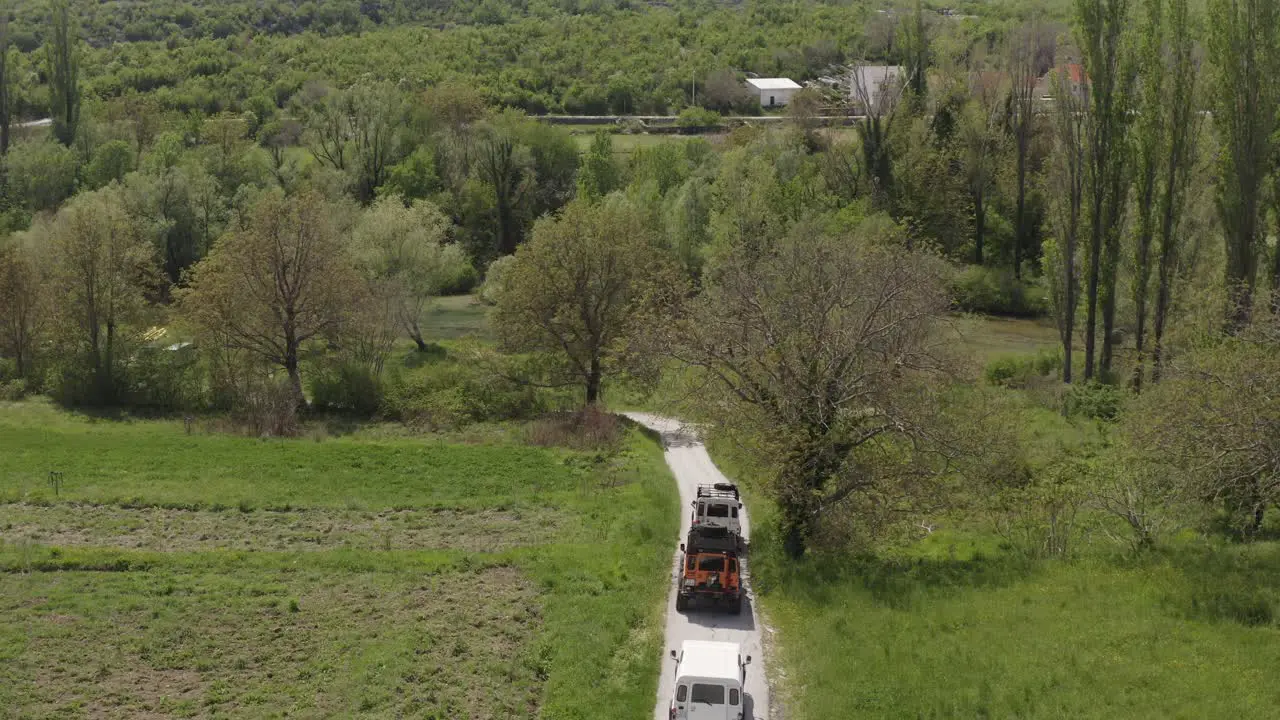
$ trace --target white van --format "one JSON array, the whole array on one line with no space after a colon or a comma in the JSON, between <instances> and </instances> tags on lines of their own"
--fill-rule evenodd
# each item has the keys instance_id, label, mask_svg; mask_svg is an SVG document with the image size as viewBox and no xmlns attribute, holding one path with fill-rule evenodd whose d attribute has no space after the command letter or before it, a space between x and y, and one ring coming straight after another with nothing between
<instances>
[{"instance_id":1,"label":"white van","mask_svg":"<svg viewBox=\"0 0 1280 720\"><path fill-rule=\"evenodd\" d=\"M738 643L703 641L684 641L679 652L672 650L671 655L677 661L675 691L670 707L670 720L743 720L745 704L743 688L747 663L751 661L750 655L743 660Z\"/></svg>"},{"instance_id":2,"label":"white van","mask_svg":"<svg viewBox=\"0 0 1280 720\"><path fill-rule=\"evenodd\" d=\"M693 509L690 523L694 527L702 526L723 527L736 538L741 539L741 521L739 515L742 508L738 488L733 483L719 483L712 485L701 485L697 487L696 498L692 503Z\"/></svg>"}]
</instances>

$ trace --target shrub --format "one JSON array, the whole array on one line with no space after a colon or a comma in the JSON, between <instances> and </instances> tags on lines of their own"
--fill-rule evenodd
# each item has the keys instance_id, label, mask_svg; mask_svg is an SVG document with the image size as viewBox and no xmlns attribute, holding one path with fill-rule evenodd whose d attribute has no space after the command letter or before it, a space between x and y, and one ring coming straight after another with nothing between
<instances>
[{"instance_id":1,"label":"shrub","mask_svg":"<svg viewBox=\"0 0 1280 720\"><path fill-rule=\"evenodd\" d=\"M1062 366L1062 359L1060 354L1050 351L1041 350L1034 355L1009 355L998 357L988 363L984 371L987 382L992 385L1015 388L1026 388L1033 378L1041 378L1055 375Z\"/></svg>"},{"instance_id":2,"label":"shrub","mask_svg":"<svg viewBox=\"0 0 1280 720\"><path fill-rule=\"evenodd\" d=\"M297 404L293 389L287 378L265 378L260 381L241 386L236 394L231 418L244 433L257 437L290 437L298 435Z\"/></svg>"},{"instance_id":3,"label":"shrub","mask_svg":"<svg viewBox=\"0 0 1280 720\"><path fill-rule=\"evenodd\" d=\"M15 402L23 399L26 395L28 391L28 386L26 381L22 379L15 379L6 381L0 381L0 401Z\"/></svg>"},{"instance_id":4,"label":"shrub","mask_svg":"<svg viewBox=\"0 0 1280 720\"><path fill-rule=\"evenodd\" d=\"M1067 396L1067 409L1069 414L1080 415L1102 421L1112 421L1117 417L1122 403L1122 395L1119 387L1095 382L1073 385Z\"/></svg>"},{"instance_id":5,"label":"shrub","mask_svg":"<svg viewBox=\"0 0 1280 720\"><path fill-rule=\"evenodd\" d=\"M950 289L955 305L963 311L1024 317L1045 315L1049 309L1048 296L1040 285L1018 281L1010 270L970 265L957 274L952 280Z\"/></svg>"},{"instance_id":6,"label":"shrub","mask_svg":"<svg viewBox=\"0 0 1280 720\"><path fill-rule=\"evenodd\" d=\"M323 369L311 376L309 386L312 404L316 409L370 417L377 413L383 402L383 382L366 364L349 361L345 361Z\"/></svg>"},{"instance_id":7,"label":"shrub","mask_svg":"<svg viewBox=\"0 0 1280 720\"><path fill-rule=\"evenodd\" d=\"M476 288L479 283L479 274L470 263L463 263L449 269L448 274L441 278L440 294L445 296L462 295L469 293Z\"/></svg>"},{"instance_id":8,"label":"shrub","mask_svg":"<svg viewBox=\"0 0 1280 720\"><path fill-rule=\"evenodd\" d=\"M488 267L483 284L479 287L478 298L484 305L495 305L502 288L503 276L509 269L514 260L514 256L508 255L494 260Z\"/></svg>"},{"instance_id":9,"label":"shrub","mask_svg":"<svg viewBox=\"0 0 1280 720\"><path fill-rule=\"evenodd\" d=\"M382 410L387 417L410 423L421 423L433 428L455 428L476 422L521 419L532 417L547 409L543 398L531 387L500 376L474 364L447 360L424 364L419 367L392 372L386 382Z\"/></svg>"},{"instance_id":10,"label":"shrub","mask_svg":"<svg viewBox=\"0 0 1280 720\"><path fill-rule=\"evenodd\" d=\"M719 113L700 107L688 107L681 111L677 119L677 126L689 130L720 127L721 117Z\"/></svg>"},{"instance_id":11,"label":"shrub","mask_svg":"<svg viewBox=\"0 0 1280 720\"><path fill-rule=\"evenodd\" d=\"M130 360L124 370L125 397L128 403L134 406L170 411L199 409L207 406L207 395L205 391L205 378L195 347L190 345L183 347L164 348L150 346L139 349Z\"/></svg>"}]
</instances>

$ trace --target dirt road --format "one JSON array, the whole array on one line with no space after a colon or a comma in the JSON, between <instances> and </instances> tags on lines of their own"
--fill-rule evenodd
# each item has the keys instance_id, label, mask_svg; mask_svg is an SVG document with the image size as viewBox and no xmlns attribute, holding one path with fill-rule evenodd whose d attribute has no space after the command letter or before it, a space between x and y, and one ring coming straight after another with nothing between
<instances>
[{"instance_id":1,"label":"dirt road","mask_svg":"<svg viewBox=\"0 0 1280 720\"><path fill-rule=\"evenodd\" d=\"M761 637L761 627L750 587L749 562L743 564L747 597L743 612L737 616L709 611L692 610L682 613L675 611L675 577L678 571L679 551L673 555L671 583L667 607L666 638L663 664L654 716L655 720L667 720L674 687L675 661L668 656L671 649L678 649L683 640L714 640L740 643L743 654L753 657L746 676L744 719L767 720L770 716L770 704ZM631 419L661 433L666 447L666 459L678 483L681 499L681 539L688 533L690 520L690 504L694 499L697 485L727 481L711 460L705 448L694 432L683 427L679 421L643 413L627 413ZM741 516L744 537L750 538L749 514L744 512Z\"/></svg>"}]
</instances>

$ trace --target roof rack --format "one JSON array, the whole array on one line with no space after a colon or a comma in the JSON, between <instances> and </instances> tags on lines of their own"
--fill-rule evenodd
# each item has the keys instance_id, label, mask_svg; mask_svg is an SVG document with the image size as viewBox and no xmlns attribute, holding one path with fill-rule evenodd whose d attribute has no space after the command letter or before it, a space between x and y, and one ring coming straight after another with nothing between
<instances>
[{"instance_id":1,"label":"roof rack","mask_svg":"<svg viewBox=\"0 0 1280 720\"><path fill-rule=\"evenodd\" d=\"M740 498L738 489L736 485L732 483L717 483L711 484L698 485L696 494L698 498L711 497L717 497L726 498L731 497L736 500Z\"/></svg>"},{"instance_id":2,"label":"roof rack","mask_svg":"<svg viewBox=\"0 0 1280 720\"><path fill-rule=\"evenodd\" d=\"M689 553L712 552L725 553L736 557L736 552L738 548L738 541L736 536L731 534L725 528L710 526L693 526L688 534L686 547Z\"/></svg>"}]
</instances>

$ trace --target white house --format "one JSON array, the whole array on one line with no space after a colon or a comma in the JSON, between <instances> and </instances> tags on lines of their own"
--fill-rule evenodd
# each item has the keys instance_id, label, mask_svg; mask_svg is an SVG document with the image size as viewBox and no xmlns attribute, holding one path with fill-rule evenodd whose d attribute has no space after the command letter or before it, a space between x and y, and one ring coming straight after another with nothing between
<instances>
[{"instance_id":1,"label":"white house","mask_svg":"<svg viewBox=\"0 0 1280 720\"><path fill-rule=\"evenodd\" d=\"M787 78L755 78L746 80L751 93L759 95L761 106L765 108L785 106L789 103L793 95L801 89L800 85Z\"/></svg>"}]
</instances>

